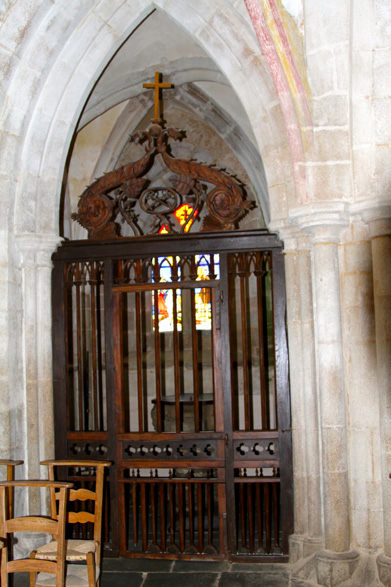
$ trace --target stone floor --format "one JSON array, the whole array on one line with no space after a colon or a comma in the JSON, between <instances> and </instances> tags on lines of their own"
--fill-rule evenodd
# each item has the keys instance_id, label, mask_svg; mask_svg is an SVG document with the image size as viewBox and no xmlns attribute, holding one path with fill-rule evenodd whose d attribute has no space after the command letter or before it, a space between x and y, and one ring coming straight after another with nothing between
<instances>
[{"instance_id":1,"label":"stone floor","mask_svg":"<svg viewBox=\"0 0 391 587\"><path fill-rule=\"evenodd\" d=\"M104 559L102 570L101 587L289 587L289 576L287 564L259 564L215 562L168 561L129 559ZM15 576L14 587L29 587L28 574L20 574Z\"/></svg>"}]
</instances>

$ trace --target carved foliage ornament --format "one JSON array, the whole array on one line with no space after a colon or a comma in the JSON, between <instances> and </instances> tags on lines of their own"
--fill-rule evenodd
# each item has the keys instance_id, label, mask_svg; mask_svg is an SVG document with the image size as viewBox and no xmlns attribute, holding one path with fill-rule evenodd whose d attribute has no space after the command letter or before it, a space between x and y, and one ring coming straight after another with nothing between
<instances>
[{"instance_id":1,"label":"carved foliage ornament","mask_svg":"<svg viewBox=\"0 0 391 587\"><path fill-rule=\"evenodd\" d=\"M135 132L129 139L137 144L145 144L145 154L137 161L129 163L104 175L87 187L80 197L77 213L72 214L72 218L88 230L88 239L109 239L121 236L119 219L130 226L135 236L142 235L143 231L139 222L140 214L137 210L136 205L145 213L151 215L152 221L149 226L148 234L154 234L162 231L170 233L179 232L186 233L205 204L207 210L202 226L203 231L235 229L238 222L253 204L245 200L245 195L242 185L233 177L219 169L193 161L173 157L170 152L169 140L181 141L186 133L171 128L165 129L162 119L154 118L148 131ZM170 178L171 186L151 187L149 179L145 176L152 167L157 156L161 157L166 167L174 174ZM176 230L173 215L185 203L180 230ZM213 184L211 188L204 184Z\"/></svg>"}]
</instances>

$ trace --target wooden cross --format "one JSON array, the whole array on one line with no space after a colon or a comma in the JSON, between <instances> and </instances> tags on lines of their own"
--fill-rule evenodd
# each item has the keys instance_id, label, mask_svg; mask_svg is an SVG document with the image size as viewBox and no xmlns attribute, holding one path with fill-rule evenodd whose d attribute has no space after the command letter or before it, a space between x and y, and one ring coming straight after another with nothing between
<instances>
[{"instance_id":1,"label":"wooden cross","mask_svg":"<svg viewBox=\"0 0 391 587\"><path fill-rule=\"evenodd\" d=\"M159 111L160 93L161 88L169 88L174 86L170 83L160 83L160 73L155 71L155 83L144 83L143 86L145 88L154 88L155 92L154 116L155 119L159 119Z\"/></svg>"}]
</instances>

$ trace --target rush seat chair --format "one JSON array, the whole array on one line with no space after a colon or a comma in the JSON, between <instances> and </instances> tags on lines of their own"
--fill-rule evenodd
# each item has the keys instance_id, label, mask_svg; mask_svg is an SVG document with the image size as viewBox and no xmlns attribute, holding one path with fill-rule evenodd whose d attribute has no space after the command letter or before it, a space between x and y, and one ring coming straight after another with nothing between
<instances>
[{"instance_id":1,"label":"rush seat chair","mask_svg":"<svg viewBox=\"0 0 391 587\"><path fill-rule=\"evenodd\" d=\"M65 587L65 541L66 507L69 489L74 485L72 483L37 480L19 480L0 482L0 536L2 540L0 576L2 587L7 587L9 583L9 577L15 573L30 572L30 584L39 587ZM8 497L11 490L21 487L38 489L47 488L57 491L59 496L58 512L55 520L49 516L34 515L14 517L9 516L9 502ZM56 557L54 561L40 560L29 558L14 560L13 551L14 540L12 535L16 532L20 533L28 532L31 537L31 532L48 533L56 540ZM18 534L19 539L22 534Z\"/></svg>"},{"instance_id":2,"label":"rush seat chair","mask_svg":"<svg viewBox=\"0 0 391 587\"><path fill-rule=\"evenodd\" d=\"M13 481L15 478L15 468L18 466L23 464L25 462L22 460L0 459L0 467L6 467L6 481ZM9 502L9 516L12 517L13 513L13 492L11 486L9 489L8 504Z\"/></svg>"},{"instance_id":3,"label":"rush seat chair","mask_svg":"<svg viewBox=\"0 0 391 587\"><path fill-rule=\"evenodd\" d=\"M99 584L102 546L102 520L104 477L105 469L111 465L110 461L77 460L50 460L41 462L41 465L47 465L49 478L53 482L60 474L60 467L66 474L70 468L87 472L92 470L96 474L86 476L87 481L92 479L92 488L70 489L67 516L67 525L89 524L90 534L86 539L73 538L67 539L66 556L66 562L80 562L85 561L88 575L88 583L78 583L78 585L88 585L88 587L94 587ZM37 549L35 555L37 559L55 560L57 546L54 541ZM58 498L56 491L51 490L51 511L53 518L56 514L56 502ZM75 476L71 473L70 478L74 481Z\"/></svg>"}]
</instances>

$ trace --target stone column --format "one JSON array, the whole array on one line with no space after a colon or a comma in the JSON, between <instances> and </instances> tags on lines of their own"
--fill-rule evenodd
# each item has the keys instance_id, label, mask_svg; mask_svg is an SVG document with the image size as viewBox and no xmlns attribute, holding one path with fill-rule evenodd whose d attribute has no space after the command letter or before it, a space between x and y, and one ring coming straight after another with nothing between
<instances>
[{"instance_id":1,"label":"stone column","mask_svg":"<svg viewBox=\"0 0 391 587\"><path fill-rule=\"evenodd\" d=\"M317 576L319 584L331 587L340 584L351 576L358 563L358 553L350 551L350 524L347 441L345 407L344 372L342 335L340 285L338 245L340 226L320 225L312 227L315 318L317 339L316 343L322 448L323 492L325 550L317 554Z\"/></svg>"},{"instance_id":2,"label":"stone column","mask_svg":"<svg viewBox=\"0 0 391 587\"><path fill-rule=\"evenodd\" d=\"M292 419L293 462L294 460L295 532L290 538L290 561L293 563L312 554L323 547L322 524L322 510L320 484L320 469L318 407L315 360L312 284L310 250L308 235L295 231L279 230L284 243L286 275L288 333L289 348Z\"/></svg>"},{"instance_id":3,"label":"stone column","mask_svg":"<svg viewBox=\"0 0 391 587\"><path fill-rule=\"evenodd\" d=\"M339 254L338 247L341 232L348 227L348 218L346 206L343 202L320 202L309 204L290 211L290 218L300 229L310 234L314 333L314 344L316 359L316 380L320 438L320 451L324 545L324 549L316 554L316 571L318 583L330 587L338 585L350 578L358 563L358 553L351 552L347 434L345 408L344 365L342 330Z\"/></svg>"},{"instance_id":4,"label":"stone column","mask_svg":"<svg viewBox=\"0 0 391 587\"><path fill-rule=\"evenodd\" d=\"M52 383L52 343L51 320L51 256L59 241L58 237L33 235L17 237L14 242L14 257L18 258L12 282L12 290L13 304L19 308L18 313L21 317L19 325L12 334L12 346L17 353L15 361L15 378L13 392L10 396L11 408L11 426L23 444L26 477L40 478L40 460L54 456L54 437ZM39 504L31 503L31 507ZM27 504L26 509L31 510Z\"/></svg>"},{"instance_id":5,"label":"stone column","mask_svg":"<svg viewBox=\"0 0 391 587\"><path fill-rule=\"evenodd\" d=\"M375 315L377 368L378 378L380 429L382 480L384 531L384 553L378 556L377 562L380 579L384 585L391 586L391 433L391 205L379 207L372 211L368 211L364 216L369 221L372 251L373 277Z\"/></svg>"},{"instance_id":6,"label":"stone column","mask_svg":"<svg viewBox=\"0 0 391 587\"><path fill-rule=\"evenodd\" d=\"M15 325L15 330L10 335L10 346L15 350L13 387L10 396L10 426L20 446L25 469L24 474L30 478L41 478L40 460L54 457L54 437L52 375L51 286L51 256L60 240L57 236L29 235L15 238L13 245L13 255L18 261L15 265L11 286L13 305L18 309L16 313L19 318ZM36 511L46 512L48 503L41 501L41 494L37 491L29 491L27 502L15 504L20 513ZM19 556L23 556L31 549L32 543L29 539L27 543L20 541L17 548ZM42 543L38 535L36 545ZM32 537L33 543L36 538Z\"/></svg>"}]
</instances>

